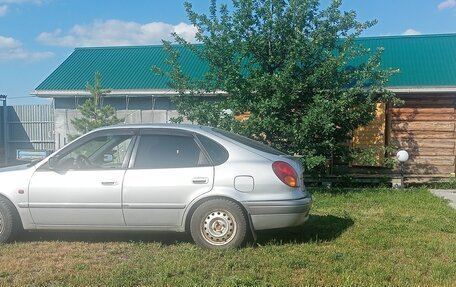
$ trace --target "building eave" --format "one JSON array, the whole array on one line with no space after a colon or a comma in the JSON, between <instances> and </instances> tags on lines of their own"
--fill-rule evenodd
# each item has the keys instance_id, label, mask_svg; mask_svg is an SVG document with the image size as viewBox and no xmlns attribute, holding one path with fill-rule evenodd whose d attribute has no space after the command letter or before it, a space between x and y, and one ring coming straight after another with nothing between
<instances>
[{"instance_id":1,"label":"building eave","mask_svg":"<svg viewBox=\"0 0 456 287\"><path fill-rule=\"evenodd\" d=\"M456 91L456 86L444 86L426 87L417 86L413 87L387 87L387 89L395 93L400 94L425 94L444 93L455 93Z\"/></svg>"},{"instance_id":2,"label":"building eave","mask_svg":"<svg viewBox=\"0 0 456 287\"><path fill-rule=\"evenodd\" d=\"M178 92L168 89L119 89L117 90L110 90L109 96L151 96L160 97L175 96L179 94ZM398 94L422 94L445 93L456 93L456 86L451 86L421 87L418 86L414 87L387 87L388 90ZM29 94L44 98L75 97L85 97L91 94L85 90L35 90ZM227 93L222 91L216 91L216 92L204 94L204 96L212 96L227 95Z\"/></svg>"},{"instance_id":3,"label":"building eave","mask_svg":"<svg viewBox=\"0 0 456 287\"><path fill-rule=\"evenodd\" d=\"M107 94L110 96L153 96L158 97L175 96L179 94L179 93L173 90L165 89L119 89L117 90L113 89ZM83 97L90 96L89 92L85 90L34 90L29 94L44 98L72 97ZM226 92L220 91L216 91L212 93L205 93L204 96L213 96L226 95Z\"/></svg>"}]
</instances>

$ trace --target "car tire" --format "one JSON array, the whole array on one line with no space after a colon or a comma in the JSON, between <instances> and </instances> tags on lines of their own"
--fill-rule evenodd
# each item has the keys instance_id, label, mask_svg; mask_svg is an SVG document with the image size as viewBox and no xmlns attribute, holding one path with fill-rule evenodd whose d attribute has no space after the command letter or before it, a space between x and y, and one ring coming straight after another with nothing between
<instances>
[{"instance_id":1,"label":"car tire","mask_svg":"<svg viewBox=\"0 0 456 287\"><path fill-rule=\"evenodd\" d=\"M245 215L240 206L232 201L224 199L214 199L204 202L198 206L192 215L190 222L190 232L194 242L203 248L208 249L222 249L237 248L241 246L246 239L247 231L247 220Z\"/></svg>"},{"instance_id":2,"label":"car tire","mask_svg":"<svg viewBox=\"0 0 456 287\"><path fill-rule=\"evenodd\" d=\"M19 232L20 227L19 219L12 204L6 200L0 197L0 243L4 243L11 242Z\"/></svg>"}]
</instances>

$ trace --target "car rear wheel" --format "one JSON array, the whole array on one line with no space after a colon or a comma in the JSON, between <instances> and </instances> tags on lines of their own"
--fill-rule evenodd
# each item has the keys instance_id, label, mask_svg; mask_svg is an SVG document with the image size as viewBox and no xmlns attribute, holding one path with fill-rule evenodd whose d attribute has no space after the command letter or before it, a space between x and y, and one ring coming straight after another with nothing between
<instances>
[{"instance_id":1,"label":"car rear wheel","mask_svg":"<svg viewBox=\"0 0 456 287\"><path fill-rule=\"evenodd\" d=\"M18 222L19 221L14 211L13 205L0 197L0 243L4 243L12 241L17 233L19 229Z\"/></svg>"},{"instance_id":2,"label":"car rear wheel","mask_svg":"<svg viewBox=\"0 0 456 287\"><path fill-rule=\"evenodd\" d=\"M190 225L190 229L191 235L196 244L207 249L221 249L236 248L242 245L246 238L247 230L247 220L240 206L237 204L231 201L223 199L215 199L204 202L197 207L191 218Z\"/></svg>"}]
</instances>

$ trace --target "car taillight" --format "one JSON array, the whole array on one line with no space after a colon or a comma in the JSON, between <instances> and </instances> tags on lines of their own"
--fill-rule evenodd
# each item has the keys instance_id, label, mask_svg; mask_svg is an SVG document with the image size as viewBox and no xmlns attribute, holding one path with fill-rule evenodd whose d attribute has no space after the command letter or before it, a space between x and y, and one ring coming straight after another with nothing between
<instances>
[{"instance_id":1,"label":"car taillight","mask_svg":"<svg viewBox=\"0 0 456 287\"><path fill-rule=\"evenodd\" d=\"M296 172L293 167L289 164L285 162L281 161L277 161L272 164L272 166L273 170L276 175L282 182L291 187L298 187L299 185L299 179Z\"/></svg>"}]
</instances>

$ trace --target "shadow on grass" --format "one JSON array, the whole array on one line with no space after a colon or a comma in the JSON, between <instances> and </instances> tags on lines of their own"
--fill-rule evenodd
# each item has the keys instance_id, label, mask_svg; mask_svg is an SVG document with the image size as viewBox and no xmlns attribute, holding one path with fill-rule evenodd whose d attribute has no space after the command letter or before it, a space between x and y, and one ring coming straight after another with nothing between
<instances>
[{"instance_id":1,"label":"shadow on grass","mask_svg":"<svg viewBox=\"0 0 456 287\"><path fill-rule=\"evenodd\" d=\"M358 187L346 187L348 188L338 187L327 188L317 187L312 187L314 188L309 188L308 191L312 194L317 193L321 194L336 195L343 195L359 193L378 193L381 191L385 191L394 192L397 190L387 187L368 188Z\"/></svg>"},{"instance_id":2,"label":"shadow on grass","mask_svg":"<svg viewBox=\"0 0 456 287\"><path fill-rule=\"evenodd\" d=\"M192 242L191 238L186 233L170 232L122 232L100 231L34 231L32 232L24 232L17 241L20 242L29 242L52 241L75 242L101 243L112 242L132 242L152 243L154 242L165 245L171 245L181 243Z\"/></svg>"},{"instance_id":3,"label":"shadow on grass","mask_svg":"<svg viewBox=\"0 0 456 287\"><path fill-rule=\"evenodd\" d=\"M258 243L262 245L266 244L303 243L314 242L328 242L336 239L355 223L351 218L338 217L331 215L311 215L308 221L303 225L298 227L283 229L270 230L258 232Z\"/></svg>"},{"instance_id":4,"label":"shadow on grass","mask_svg":"<svg viewBox=\"0 0 456 287\"><path fill-rule=\"evenodd\" d=\"M52 241L75 242L101 243L112 242L128 242L157 243L165 245L193 242L191 238L187 233L169 232L113 232L107 231L103 232L97 231L35 231L31 232L25 232L18 240L18 242L35 242ZM334 240L355 223L351 218L344 218L331 215L311 215L308 221L302 226L291 228L262 231L258 232L258 239L257 241L260 245L269 244L303 243L312 242L325 242Z\"/></svg>"}]
</instances>

